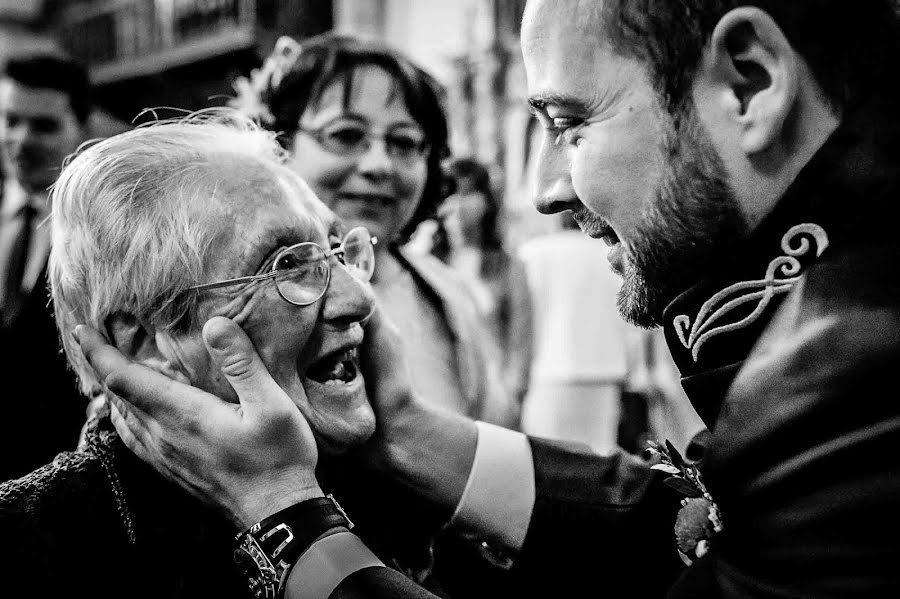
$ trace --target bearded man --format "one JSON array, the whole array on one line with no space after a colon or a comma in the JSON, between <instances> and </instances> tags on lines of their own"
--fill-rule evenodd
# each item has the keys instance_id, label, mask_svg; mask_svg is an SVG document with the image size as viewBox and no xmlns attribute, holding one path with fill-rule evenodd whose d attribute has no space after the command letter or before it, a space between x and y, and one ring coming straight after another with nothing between
<instances>
[{"instance_id":1,"label":"bearded man","mask_svg":"<svg viewBox=\"0 0 900 599\"><path fill-rule=\"evenodd\" d=\"M894 2L684 0L679 2L531 0L521 33L531 106L544 127L535 203L542 212L572 211L586 233L611 243L610 263L624 278L619 300L623 316L640 325L663 325L691 402L713 432L701 472L657 445L657 470L622 454L603 456L426 410L411 395L389 326L376 316L368 326L368 371L379 428L365 455L380 470L447 509L451 525L475 532L510 555L509 596L774 597L898 596L900 579L894 510L900 499L900 464L892 454L900 438L898 404L884 397L900 364L900 247L892 230L898 218L899 131L893 79L898 62L898 22ZM244 400L254 419L233 418L227 439L199 408L175 409L197 393L133 366L84 328L84 347L111 390L121 396L117 426L130 435L132 450L215 504L255 505L260 520L276 511L273 489L290 486L277 436L263 439L259 420L271 425L287 419L264 406L276 404L269 380L245 337L235 331L228 364L242 364ZM277 589L289 597L381 596L386 568L360 566L350 545L339 550L326 539L301 548L302 556ZM678 568L672 530L678 518L678 546L694 560L687 569ZM253 468L224 468L208 456L222 455ZM416 588L394 580L393 596L415 596ZM303 460L293 457L295 479L304 473ZM671 486L692 498L678 516L682 497Z\"/></svg>"}]
</instances>

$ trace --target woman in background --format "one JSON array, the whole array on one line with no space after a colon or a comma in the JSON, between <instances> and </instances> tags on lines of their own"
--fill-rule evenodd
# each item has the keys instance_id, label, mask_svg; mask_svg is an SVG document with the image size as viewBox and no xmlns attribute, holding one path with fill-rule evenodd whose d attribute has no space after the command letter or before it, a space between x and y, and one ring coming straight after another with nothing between
<instances>
[{"instance_id":1,"label":"woman in background","mask_svg":"<svg viewBox=\"0 0 900 599\"><path fill-rule=\"evenodd\" d=\"M512 396L521 402L528 388L532 331L530 299L521 262L507 250L502 233L502 205L493 191L488 170L483 164L473 158L459 158L448 165L454 191L442 204L438 211L438 225L432 252L459 273L473 289L478 307L484 318L490 323L496 343L501 352L505 383Z\"/></svg>"}]
</instances>

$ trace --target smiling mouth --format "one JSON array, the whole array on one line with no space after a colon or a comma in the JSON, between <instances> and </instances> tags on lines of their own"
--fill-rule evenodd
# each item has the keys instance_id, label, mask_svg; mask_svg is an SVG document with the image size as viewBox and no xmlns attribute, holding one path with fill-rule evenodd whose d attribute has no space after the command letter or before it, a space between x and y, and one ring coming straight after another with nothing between
<instances>
[{"instance_id":1,"label":"smiling mouth","mask_svg":"<svg viewBox=\"0 0 900 599\"><path fill-rule=\"evenodd\" d=\"M614 230L608 222L592 214L584 214L580 212L574 212L573 217L583 232L592 238L603 240L606 245L611 247L620 243L620 240Z\"/></svg>"},{"instance_id":2,"label":"smiling mouth","mask_svg":"<svg viewBox=\"0 0 900 599\"><path fill-rule=\"evenodd\" d=\"M359 373L358 362L358 350L354 348L346 351L329 355L318 360L309 366L306 373L307 378L324 385L332 385L349 384L356 380Z\"/></svg>"},{"instance_id":3,"label":"smiling mouth","mask_svg":"<svg viewBox=\"0 0 900 599\"><path fill-rule=\"evenodd\" d=\"M612 247L620 243L620 241L618 237L611 227L608 227L607 230L600 232L598 236L592 233L589 235L594 238L598 238L602 240L607 246Z\"/></svg>"},{"instance_id":4,"label":"smiling mouth","mask_svg":"<svg viewBox=\"0 0 900 599\"><path fill-rule=\"evenodd\" d=\"M384 194L363 194L343 192L339 194L339 198L343 200L361 203L371 205L382 205L386 206L395 204L395 199L393 196Z\"/></svg>"}]
</instances>

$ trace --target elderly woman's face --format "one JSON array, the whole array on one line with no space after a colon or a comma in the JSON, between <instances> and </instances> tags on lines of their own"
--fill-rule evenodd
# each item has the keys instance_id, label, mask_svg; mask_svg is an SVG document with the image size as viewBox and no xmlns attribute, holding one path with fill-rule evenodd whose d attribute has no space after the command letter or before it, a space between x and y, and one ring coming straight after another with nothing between
<instances>
[{"instance_id":1,"label":"elderly woman's face","mask_svg":"<svg viewBox=\"0 0 900 599\"><path fill-rule=\"evenodd\" d=\"M373 295L369 284L356 279L334 256L327 261L332 273L325 295L310 306L296 306L282 299L272 279L243 288L239 286L203 292L200 313L202 321L218 314L232 319L246 331L275 381L291 396L314 430L322 450L337 453L368 438L374 430L374 417L359 370L356 349L363 339L362 325L373 309ZM297 243L313 241L326 249L339 245L345 230L330 211L299 181L278 182L235 167L218 182L213 203L203 207L219 236L212 250L206 283L268 272L278 251ZM209 358L199 332L173 338L172 351L194 385L236 402L236 394Z\"/></svg>"},{"instance_id":2,"label":"elderly woman's face","mask_svg":"<svg viewBox=\"0 0 900 599\"><path fill-rule=\"evenodd\" d=\"M422 128L408 112L400 88L388 73L376 66L358 67L353 74L352 89L348 105L344 106L344 86L340 80L326 88L317 102L313 102L300 119L301 130L295 136L291 166L313 189L320 198L348 224L366 226L372 234L385 241L392 240L409 220L421 199L427 177L426 154L408 151L408 146L416 142L427 142ZM349 147L364 131L369 134L368 148L363 144L355 151L341 151L342 144Z\"/></svg>"}]
</instances>

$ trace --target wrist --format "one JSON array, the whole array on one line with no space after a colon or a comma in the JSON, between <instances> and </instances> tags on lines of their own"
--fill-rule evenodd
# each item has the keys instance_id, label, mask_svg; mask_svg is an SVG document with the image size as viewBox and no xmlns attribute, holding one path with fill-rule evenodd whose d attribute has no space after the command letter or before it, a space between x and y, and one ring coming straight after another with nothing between
<instances>
[{"instance_id":1,"label":"wrist","mask_svg":"<svg viewBox=\"0 0 900 599\"><path fill-rule=\"evenodd\" d=\"M298 481L293 484L288 483L274 484L262 491L253 491L247 494L245 499L233 514L233 519L239 529L243 530L283 510L307 500L325 497L324 493L317 482L309 483Z\"/></svg>"},{"instance_id":2,"label":"wrist","mask_svg":"<svg viewBox=\"0 0 900 599\"><path fill-rule=\"evenodd\" d=\"M257 598L273 599L283 596L284 586L292 568L300 557L316 542L334 534L347 531L354 526L331 495L303 501L282 510L254 524L244 531L236 535L237 546L234 552L235 563L245 576L252 595Z\"/></svg>"},{"instance_id":3,"label":"wrist","mask_svg":"<svg viewBox=\"0 0 900 599\"><path fill-rule=\"evenodd\" d=\"M455 508L463 493L474 459L477 442L477 429L474 421L464 417L425 408L419 410L399 423L389 445L387 470L388 474L432 501L449 508Z\"/></svg>"}]
</instances>

